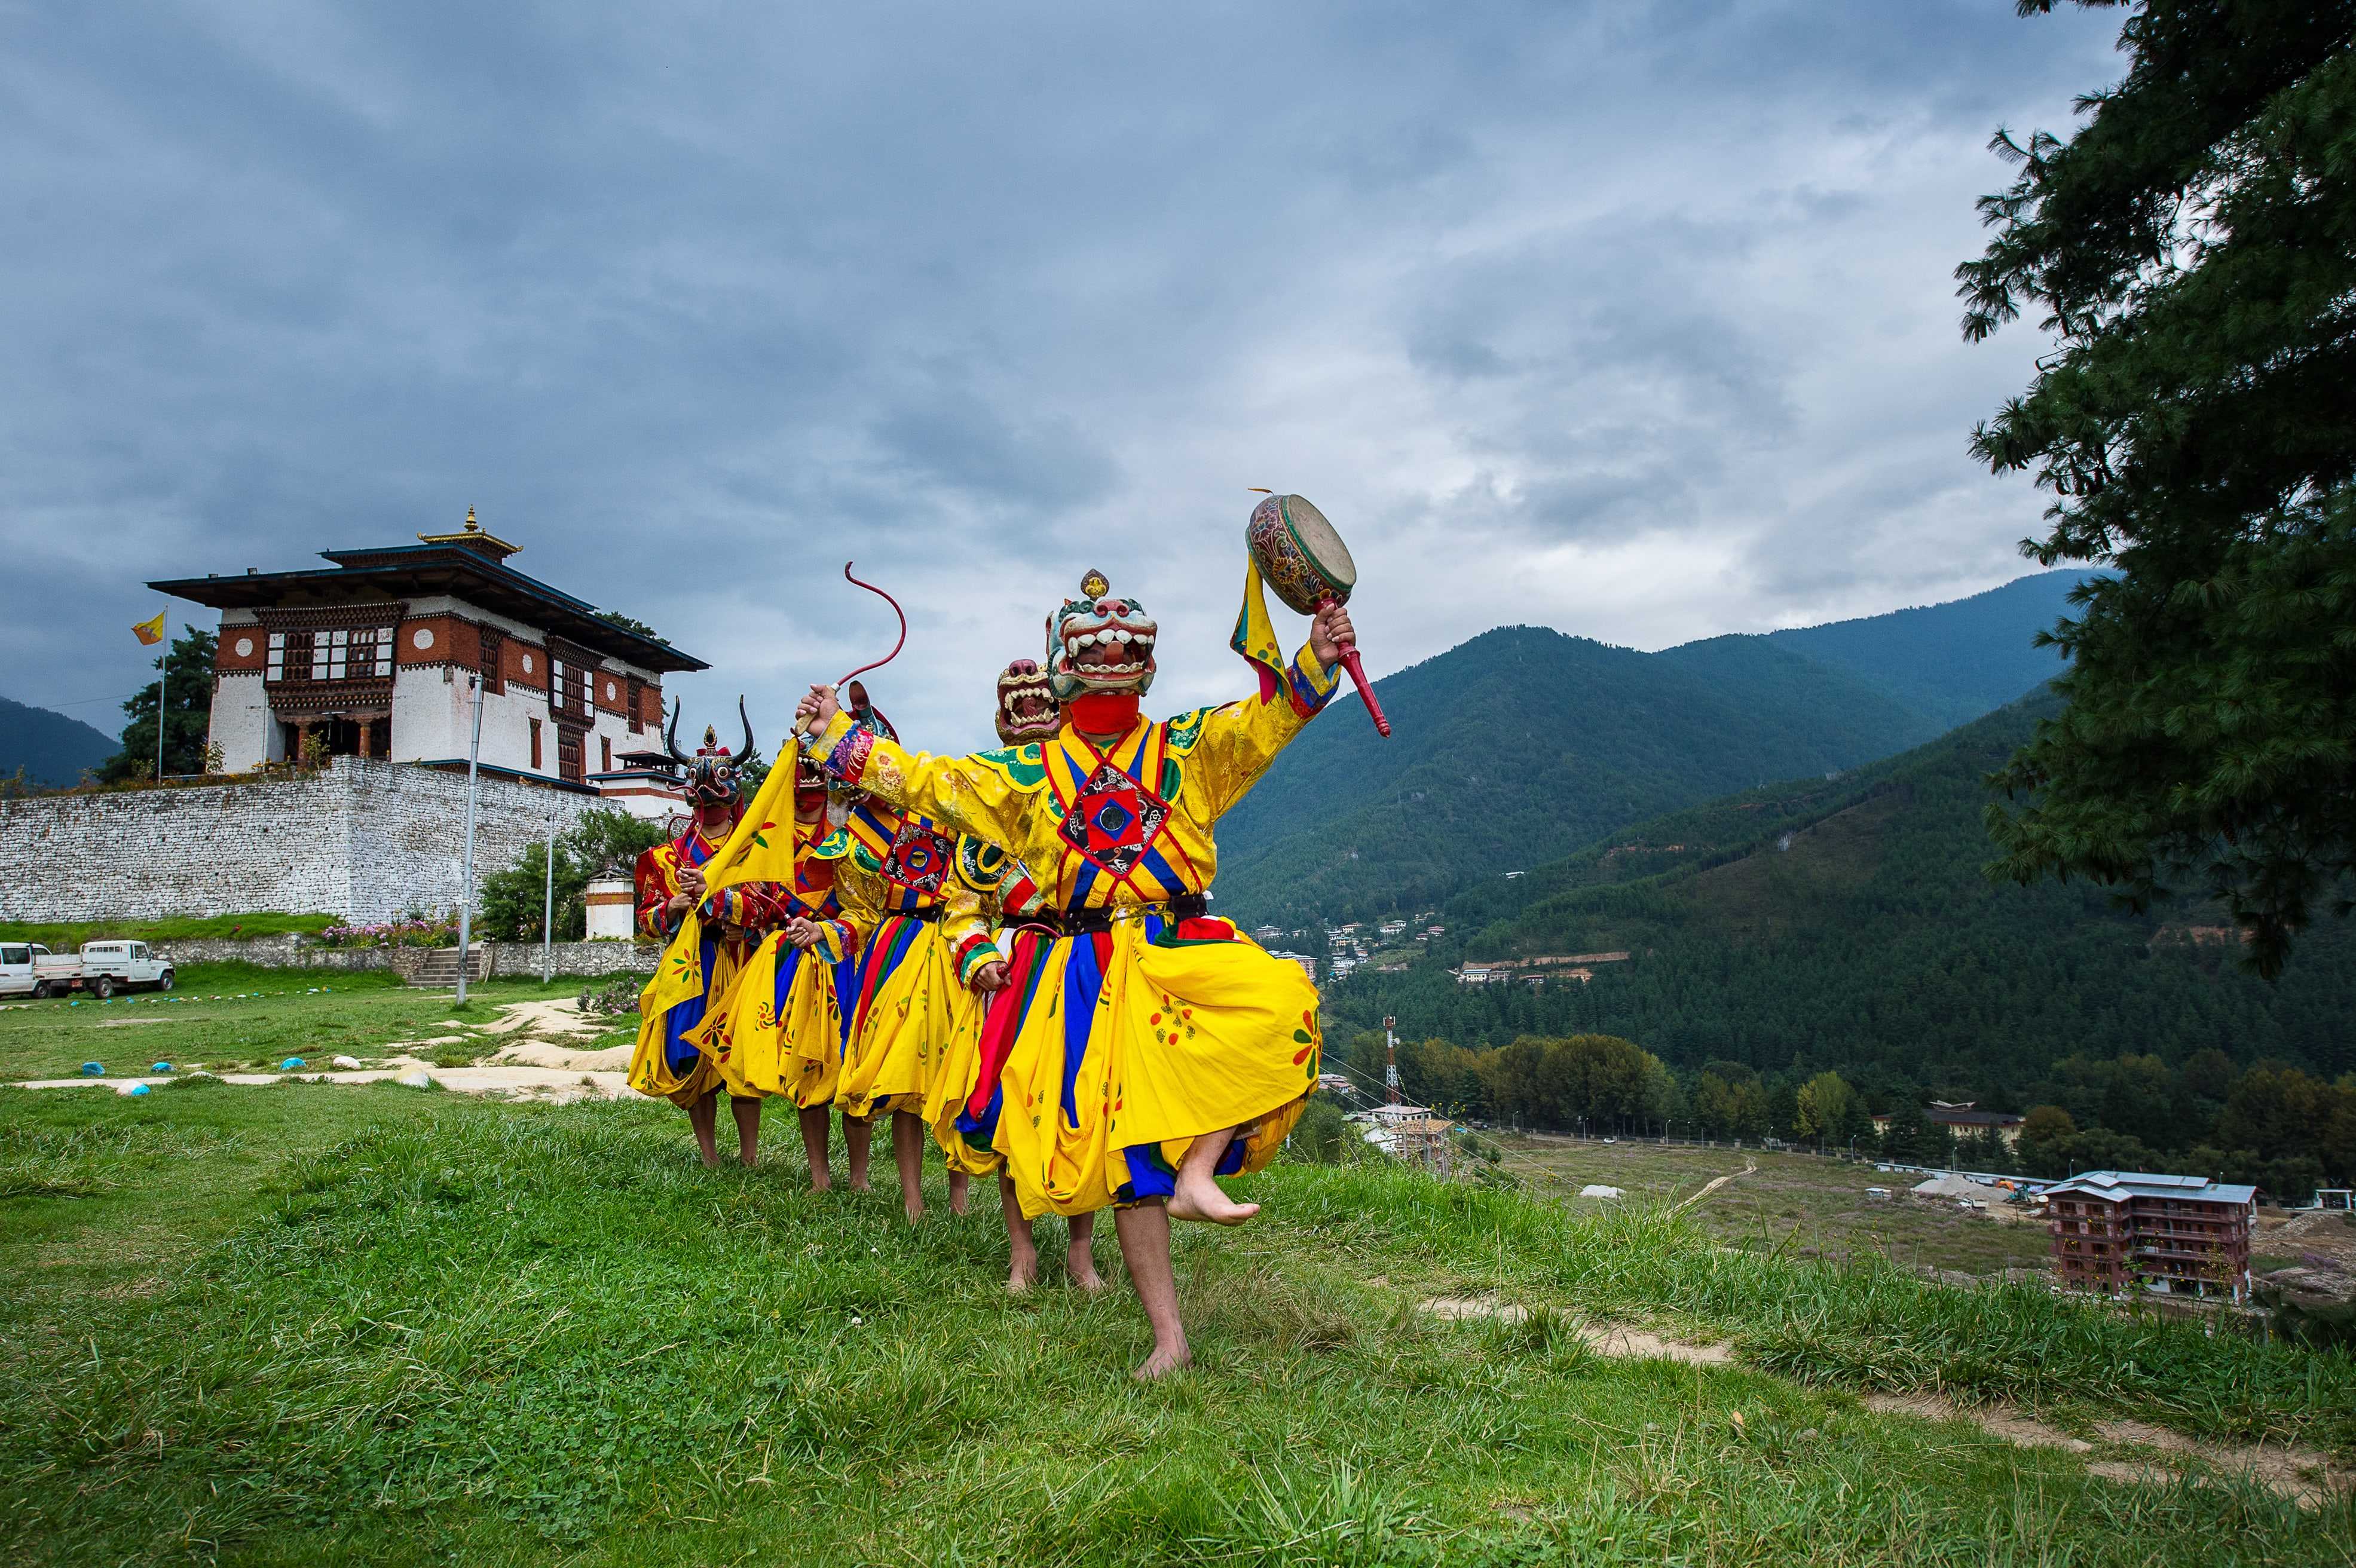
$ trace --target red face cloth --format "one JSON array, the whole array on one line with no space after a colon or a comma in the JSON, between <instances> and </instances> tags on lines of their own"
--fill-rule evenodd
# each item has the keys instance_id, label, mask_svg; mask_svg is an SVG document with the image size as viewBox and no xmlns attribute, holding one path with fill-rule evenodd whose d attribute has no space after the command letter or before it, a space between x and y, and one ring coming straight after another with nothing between
<instances>
[{"instance_id":1,"label":"red face cloth","mask_svg":"<svg viewBox=\"0 0 2356 1568\"><path fill-rule=\"evenodd\" d=\"M1136 692L1089 692L1075 697L1066 705L1066 716L1079 732L1091 735L1126 735L1139 720L1140 699Z\"/></svg>"}]
</instances>

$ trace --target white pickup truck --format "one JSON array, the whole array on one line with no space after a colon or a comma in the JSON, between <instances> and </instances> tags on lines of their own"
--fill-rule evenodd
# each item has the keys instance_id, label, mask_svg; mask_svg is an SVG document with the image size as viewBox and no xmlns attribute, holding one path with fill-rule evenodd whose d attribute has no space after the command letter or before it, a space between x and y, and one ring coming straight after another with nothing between
<instances>
[{"instance_id":1,"label":"white pickup truck","mask_svg":"<svg viewBox=\"0 0 2356 1568\"><path fill-rule=\"evenodd\" d=\"M103 1001L121 990L149 987L167 991L175 987L176 977L171 959L152 955L147 944L135 941L112 940L84 943L78 955L51 955L37 944L31 946L35 997L52 997L84 989Z\"/></svg>"}]
</instances>

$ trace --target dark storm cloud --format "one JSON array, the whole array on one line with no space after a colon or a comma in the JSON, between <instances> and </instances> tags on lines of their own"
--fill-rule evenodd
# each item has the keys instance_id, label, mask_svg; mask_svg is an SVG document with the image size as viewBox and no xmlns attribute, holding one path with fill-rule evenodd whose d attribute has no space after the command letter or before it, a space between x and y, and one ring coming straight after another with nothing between
<instances>
[{"instance_id":1,"label":"dark storm cloud","mask_svg":"<svg viewBox=\"0 0 2356 1568\"><path fill-rule=\"evenodd\" d=\"M1097 564L1169 624L1161 697L1205 700L1243 684L1225 648L1249 485L1302 489L1342 523L1360 560L1370 662L1392 668L1508 618L1645 645L1936 599L2013 576L2037 499L1971 469L1964 432L2026 374L2030 339L1963 347L1947 271L1980 243L1970 198L2004 177L1980 146L1996 123L2064 124L2069 98L2114 71L2100 16L2022 23L1988 2L1103 6L637 7L569 5L0 6L0 325L12 347L0 383L0 690L104 724L145 666L126 628L153 606L143 578L300 565L317 549L402 539L479 508L536 576L652 622L718 667L688 685L692 707L745 689L772 732L796 683L839 673L889 641L889 613L838 577L847 557L904 594L917 626L887 705L905 729L951 745L980 739L996 665L1037 651L1041 614Z\"/></svg>"}]
</instances>

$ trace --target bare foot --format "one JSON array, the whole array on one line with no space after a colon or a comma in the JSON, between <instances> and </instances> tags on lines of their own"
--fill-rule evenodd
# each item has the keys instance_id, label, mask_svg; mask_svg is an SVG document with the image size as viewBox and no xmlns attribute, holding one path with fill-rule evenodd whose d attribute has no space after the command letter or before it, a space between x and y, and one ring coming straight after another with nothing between
<instances>
[{"instance_id":1,"label":"bare foot","mask_svg":"<svg viewBox=\"0 0 2356 1568\"><path fill-rule=\"evenodd\" d=\"M1091 1259L1084 1257L1076 1260L1067 1260L1067 1269L1074 1284L1087 1295L1094 1296L1105 1290L1108 1285L1096 1269Z\"/></svg>"},{"instance_id":2,"label":"bare foot","mask_svg":"<svg viewBox=\"0 0 2356 1568\"><path fill-rule=\"evenodd\" d=\"M1018 1254L1012 1257L1006 1289L1011 1296L1022 1296L1029 1294L1034 1283L1037 1265L1036 1253L1027 1255Z\"/></svg>"},{"instance_id":3,"label":"bare foot","mask_svg":"<svg viewBox=\"0 0 2356 1568\"><path fill-rule=\"evenodd\" d=\"M904 1204L904 1212L908 1223L915 1224L921 1221L925 1212L925 1207L921 1201Z\"/></svg>"},{"instance_id":4,"label":"bare foot","mask_svg":"<svg viewBox=\"0 0 2356 1568\"><path fill-rule=\"evenodd\" d=\"M715 1153L700 1155L701 1164L705 1169L717 1169L721 1163L720 1157Z\"/></svg>"},{"instance_id":5,"label":"bare foot","mask_svg":"<svg viewBox=\"0 0 2356 1568\"><path fill-rule=\"evenodd\" d=\"M969 1211L969 1206L966 1195L962 1192L952 1193L949 1204L950 1212L957 1216L965 1216Z\"/></svg>"},{"instance_id":6,"label":"bare foot","mask_svg":"<svg viewBox=\"0 0 2356 1568\"><path fill-rule=\"evenodd\" d=\"M812 1176L810 1189L814 1192L826 1192L831 1189L830 1175L821 1173Z\"/></svg>"},{"instance_id":7,"label":"bare foot","mask_svg":"<svg viewBox=\"0 0 2356 1568\"><path fill-rule=\"evenodd\" d=\"M1133 1377L1138 1381L1154 1381L1188 1366L1191 1362L1191 1350L1183 1347L1173 1349L1157 1347L1153 1353L1134 1371Z\"/></svg>"},{"instance_id":8,"label":"bare foot","mask_svg":"<svg viewBox=\"0 0 2356 1568\"><path fill-rule=\"evenodd\" d=\"M1239 1203L1230 1199L1209 1176L1194 1176L1182 1171L1173 1195L1167 1202L1168 1214L1173 1219L1231 1225L1240 1224L1257 1215L1261 1206L1256 1203Z\"/></svg>"},{"instance_id":9,"label":"bare foot","mask_svg":"<svg viewBox=\"0 0 2356 1568\"><path fill-rule=\"evenodd\" d=\"M863 1179L851 1181L848 1186L848 1190L853 1193L862 1194L871 1193L873 1189L870 1184Z\"/></svg>"}]
</instances>

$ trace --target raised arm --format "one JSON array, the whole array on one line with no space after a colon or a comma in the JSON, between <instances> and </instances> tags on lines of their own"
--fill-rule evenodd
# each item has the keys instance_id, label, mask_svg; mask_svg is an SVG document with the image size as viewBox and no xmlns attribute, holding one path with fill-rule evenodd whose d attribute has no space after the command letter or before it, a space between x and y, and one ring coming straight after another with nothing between
<instances>
[{"instance_id":1,"label":"raised arm","mask_svg":"<svg viewBox=\"0 0 2356 1568\"><path fill-rule=\"evenodd\" d=\"M1204 782L1215 815L1224 813L1240 801L1281 751L1329 701L1337 688L1337 667L1320 660L1312 645L1302 645L1271 695L1252 697L1201 714L1198 737L1193 747L1196 776ZM1188 722L1183 719L1171 721L1175 731Z\"/></svg>"},{"instance_id":2,"label":"raised arm","mask_svg":"<svg viewBox=\"0 0 2356 1568\"><path fill-rule=\"evenodd\" d=\"M834 712L809 744L827 773L841 784L867 791L891 807L928 816L940 825L1002 844L1016 837L1029 797L1045 780L1033 746L962 757L939 757L909 751L853 724L848 714ZM1025 773L1038 776L1026 784Z\"/></svg>"}]
</instances>

